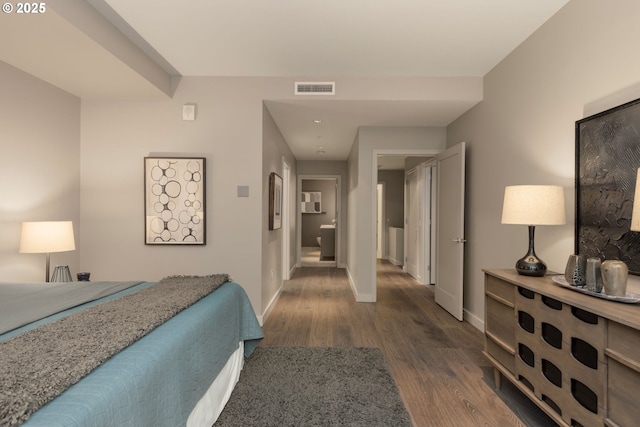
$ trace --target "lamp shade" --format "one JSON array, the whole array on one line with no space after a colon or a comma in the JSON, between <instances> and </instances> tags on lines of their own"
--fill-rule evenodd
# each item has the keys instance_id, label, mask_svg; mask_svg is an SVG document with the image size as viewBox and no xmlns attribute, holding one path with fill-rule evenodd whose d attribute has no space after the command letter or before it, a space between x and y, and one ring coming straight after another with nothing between
<instances>
[{"instance_id":1,"label":"lamp shade","mask_svg":"<svg viewBox=\"0 0 640 427\"><path fill-rule=\"evenodd\" d=\"M544 185L518 185L514 186L507 186L505 189L502 216L502 224L535 225L560 225L566 223L566 218L564 196L564 190L562 186Z\"/></svg>"},{"instance_id":2,"label":"lamp shade","mask_svg":"<svg viewBox=\"0 0 640 427\"><path fill-rule=\"evenodd\" d=\"M23 222L19 252L23 253L44 253L61 252L75 250L75 245L72 221L44 221L40 222Z\"/></svg>"},{"instance_id":3,"label":"lamp shade","mask_svg":"<svg viewBox=\"0 0 640 427\"><path fill-rule=\"evenodd\" d=\"M634 199L630 229L630 230L635 231L640 231L640 169L638 169L636 183Z\"/></svg>"}]
</instances>

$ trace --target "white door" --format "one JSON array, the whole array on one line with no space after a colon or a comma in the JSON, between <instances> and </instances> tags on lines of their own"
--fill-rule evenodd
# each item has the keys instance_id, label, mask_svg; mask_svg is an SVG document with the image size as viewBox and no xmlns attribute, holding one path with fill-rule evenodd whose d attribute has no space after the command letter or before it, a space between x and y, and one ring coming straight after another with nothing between
<instances>
[{"instance_id":1,"label":"white door","mask_svg":"<svg viewBox=\"0 0 640 427\"><path fill-rule=\"evenodd\" d=\"M383 234L383 227L382 229L384 223L383 218L383 205L384 201L383 196L383 185L378 183L377 188L377 228L376 226L377 234L376 244L377 254L377 258L379 259L383 258L383 246L382 242Z\"/></svg>"},{"instance_id":2,"label":"white door","mask_svg":"<svg viewBox=\"0 0 640 427\"><path fill-rule=\"evenodd\" d=\"M407 273L420 281L418 264L419 254L419 248L421 236L420 229L421 224L420 219L420 199L419 194L420 188L417 170L414 169L406 173L406 188L405 192L406 196L406 229L405 238L406 243L405 252L405 258Z\"/></svg>"},{"instance_id":3,"label":"white door","mask_svg":"<svg viewBox=\"0 0 640 427\"><path fill-rule=\"evenodd\" d=\"M464 208L465 186L465 143L463 142L436 156L437 160L437 187L436 246L436 254L437 264L436 268L435 301L453 315L458 320L463 321L463 284L464 262Z\"/></svg>"},{"instance_id":4,"label":"white door","mask_svg":"<svg viewBox=\"0 0 640 427\"><path fill-rule=\"evenodd\" d=\"M291 264L290 259L291 255L290 248L291 244L290 239L290 200L289 196L290 188L290 167L287 161L283 157L283 178L282 219L282 280L289 280L290 276Z\"/></svg>"}]
</instances>

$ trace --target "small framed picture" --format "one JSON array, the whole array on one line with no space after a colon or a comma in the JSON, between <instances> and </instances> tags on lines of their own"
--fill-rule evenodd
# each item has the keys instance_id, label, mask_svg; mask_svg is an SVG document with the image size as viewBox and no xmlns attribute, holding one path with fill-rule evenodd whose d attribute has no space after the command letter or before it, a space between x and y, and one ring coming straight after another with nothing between
<instances>
[{"instance_id":1,"label":"small framed picture","mask_svg":"<svg viewBox=\"0 0 640 427\"><path fill-rule=\"evenodd\" d=\"M152 245L206 245L206 210L205 195L206 159L201 157L188 158L184 157L144 157L144 164L145 230L145 244Z\"/></svg>"},{"instance_id":2,"label":"small framed picture","mask_svg":"<svg viewBox=\"0 0 640 427\"><path fill-rule=\"evenodd\" d=\"M282 225L282 192L283 182L281 177L275 173L271 173L269 177L269 230L273 230L280 229Z\"/></svg>"}]
</instances>

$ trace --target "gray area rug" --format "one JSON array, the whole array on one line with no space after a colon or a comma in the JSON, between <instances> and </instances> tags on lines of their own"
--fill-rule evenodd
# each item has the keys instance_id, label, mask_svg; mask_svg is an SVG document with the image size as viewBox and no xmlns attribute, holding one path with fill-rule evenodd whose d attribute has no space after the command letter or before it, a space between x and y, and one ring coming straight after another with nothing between
<instances>
[{"instance_id":1,"label":"gray area rug","mask_svg":"<svg viewBox=\"0 0 640 427\"><path fill-rule=\"evenodd\" d=\"M388 370L383 354L379 349L371 348L258 347L246 362L239 381L215 426L412 426L411 421L398 392L397 387Z\"/></svg>"}]
</instances>

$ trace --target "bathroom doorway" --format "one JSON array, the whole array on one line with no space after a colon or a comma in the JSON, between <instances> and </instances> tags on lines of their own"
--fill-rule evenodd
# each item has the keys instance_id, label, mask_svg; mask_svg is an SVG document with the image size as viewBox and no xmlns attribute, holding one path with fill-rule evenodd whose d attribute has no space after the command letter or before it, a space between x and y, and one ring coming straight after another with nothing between
<instances>
[{"instance_id":1,"label":"bathroom doorway","mask_svg":"<svg viewBox=\"0 0 640 427\"><path fill-rule=\"evenodd\" d=\"M297 229L299 248L299 256L298 265L304 267L336 267L340 256L339 243L340 229L339 210L339 177L315 176L300 176L298 188L298 225Z\"/></svg>"}]
</instances>

